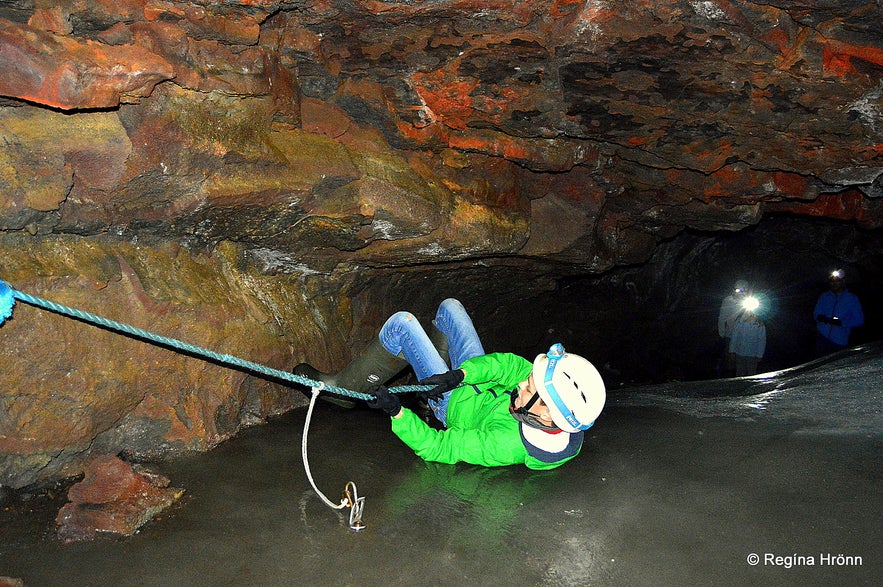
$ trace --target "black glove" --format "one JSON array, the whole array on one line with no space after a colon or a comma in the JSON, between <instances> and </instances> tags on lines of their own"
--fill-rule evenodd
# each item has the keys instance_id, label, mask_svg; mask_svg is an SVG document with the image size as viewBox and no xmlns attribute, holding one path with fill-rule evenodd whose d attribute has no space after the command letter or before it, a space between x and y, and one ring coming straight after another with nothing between
<instances>
[{"instance_id":1,"label":"black glove","mask_svg":"<svg viewBox=\"0 0 883 587\"><path fill-rule=\"evenodd\" d=\"M445 393L459 386L463 382L465 375L462 370L458 369L434 375L419 381L419 385L435 385L432 389L419 393L420 396L428 400L431 399L435 400L440 398Z\"/></svg>"},{"instance_id":2,"label":"black glove","mask_svg":"<svg viewBox=\"0 0 883 587\"><path fill-rule=\"evenodd\" d=\"M823 323L830 324L832 323L831 319L826 316L820 314L816 316L816 320L819 322Z\"/></svg>"},{"instance_id":3,"label":"black glove","mask_svg":"<svg viewBox=\"0 0 883 587\"><path fill-rule=\"evenodd\" d=\"M373 389L369 392L374 398L367 401L367 405L372 408L382 410L390 416L397 416L401 410L401 403L399 399L396 395L390 393L386 387L381 385Z\"/></svg>"}]
</instances>

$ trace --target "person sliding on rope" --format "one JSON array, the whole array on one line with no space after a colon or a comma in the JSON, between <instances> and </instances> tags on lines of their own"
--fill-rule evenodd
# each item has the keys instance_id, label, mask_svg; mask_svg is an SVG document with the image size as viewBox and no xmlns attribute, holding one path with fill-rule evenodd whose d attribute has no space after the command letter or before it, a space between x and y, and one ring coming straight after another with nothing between
<instances>
[{"instance_id":1,"label":"person sliding on rope","mask_svg":"<svg viewBox=\"0 0 883 587\"><path fill-rule=\"evenodd\" d=\"M464 462L484 466L526 465L530 469L553 469L574 458L582 447L584 431L592 426L602 410L606 399L605 385L596 368L583 357L565 352L562 345L556 344L532 362L512 353L485 353L472 321L462 304L457 299L446 299L439 307L429 335L412 314L400 311L389 318L364 353L335 375L324 375L306 363L297 366L293 373L323 382L371 395L368 405L389 415L393 432L423 460L446 463ZM421 385L433 386L422 393L443 429L433 428L400 402L384 385L410 363Z\"/></svg>"}]
</instances>

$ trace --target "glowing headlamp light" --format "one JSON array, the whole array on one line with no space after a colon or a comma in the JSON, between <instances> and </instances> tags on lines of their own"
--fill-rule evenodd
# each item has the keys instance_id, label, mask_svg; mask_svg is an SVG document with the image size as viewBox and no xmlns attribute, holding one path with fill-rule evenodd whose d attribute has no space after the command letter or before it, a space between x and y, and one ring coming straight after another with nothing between
<instances>
[{"instance_id":1,"label":"glowing headlamp light","mask_svg":"<svg viewBox=\"0 0 883 587\"><path fill-rule=\"evenodd\" d=\"M760 302L757 297L753 296L746 296L742 301L742 306L745 311L752 312L756 311L760 306Z\"/></svg>"},{"instance_id":2,"label":"glowing headlamp light","mask_svg":"<svg viewBox=\"0 0 883 587\"><path fill-rule=\"evenodd\" d=\"M830 275L830 279L842 279L843 277L843 271L839 269L832 271Z\"/></svg>"}]
</instances>

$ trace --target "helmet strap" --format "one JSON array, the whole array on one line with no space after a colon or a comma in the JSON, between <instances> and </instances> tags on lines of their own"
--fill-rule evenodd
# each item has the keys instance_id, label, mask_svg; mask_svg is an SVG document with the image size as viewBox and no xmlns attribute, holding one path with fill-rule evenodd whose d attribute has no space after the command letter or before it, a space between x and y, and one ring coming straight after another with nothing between
<instances>
[{"instance_id":1,"label":"helmet strap","mask_svg":"<svg viewBox=\"0 0 883 587\"><path fill-rule=\"evenodd\" d=\"M520 410L529 411L532 406L539 400L540 396L538 392L534 392L533 396L531 398L525 405L518 409Z\"/></svg>"},{"instance_id":2,"label":"helmet strap","mask_svg":"<svg viewBox=\"0 0 883 587\"><path fill-rule=\"evenodd\" d=\"M515 401L518 396L517 391L511 392L510 408L510 412L516 420L530 427L545 431L554 432L560 431L559 427L547 425L540 421L537 415L529 411L532 406L538 401L540 397L537 391L526 404L518 408L515 407Z\"/></svg>"}]
</instances>

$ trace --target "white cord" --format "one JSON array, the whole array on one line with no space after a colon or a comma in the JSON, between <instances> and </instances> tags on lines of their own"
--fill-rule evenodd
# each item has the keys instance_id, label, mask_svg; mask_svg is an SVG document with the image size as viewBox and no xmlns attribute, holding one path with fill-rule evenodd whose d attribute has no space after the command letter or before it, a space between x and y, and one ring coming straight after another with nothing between
<instances>
[{"instance_id":1,"label":"white cord","mask_svg":"<svg viewBox=\"0 0 883 587\"><path fill-rule=\"evenodd\" d=\"M325 503L328 506L335 509L342 509L347 506L347 501L344 497L340 504L334 504L319 490L314 481L309 466L307 454L307 442L308 432L315 403L319 394L324 387L324 382L320 382L319 387L312 387L312 394L306 418L302 439L302 458L306 474L311 485L314 490Z\"/></svg>"},{"instance_id":2,"label":"white cord","mask_svg":"<svg viewBox=\"0 0 883 587\"><path fill-rule=\"evenodd\" d=\"M327 505L336 510L340 510L348 506L350 507L349 525L351 530L358 531L362 530L365 526L361 519L364 508L364 497L358 497L356 485L351 481L346 484L340 504L334 504L319 490L314 481L310 469L307 454L307 440L309 427L316 400L324 386L324 382L319 382L319 386L312 387L312 394L304 427L302 442L302 458L306 474L314 491L323 501Z\"/></svg>"}]
</instances>

